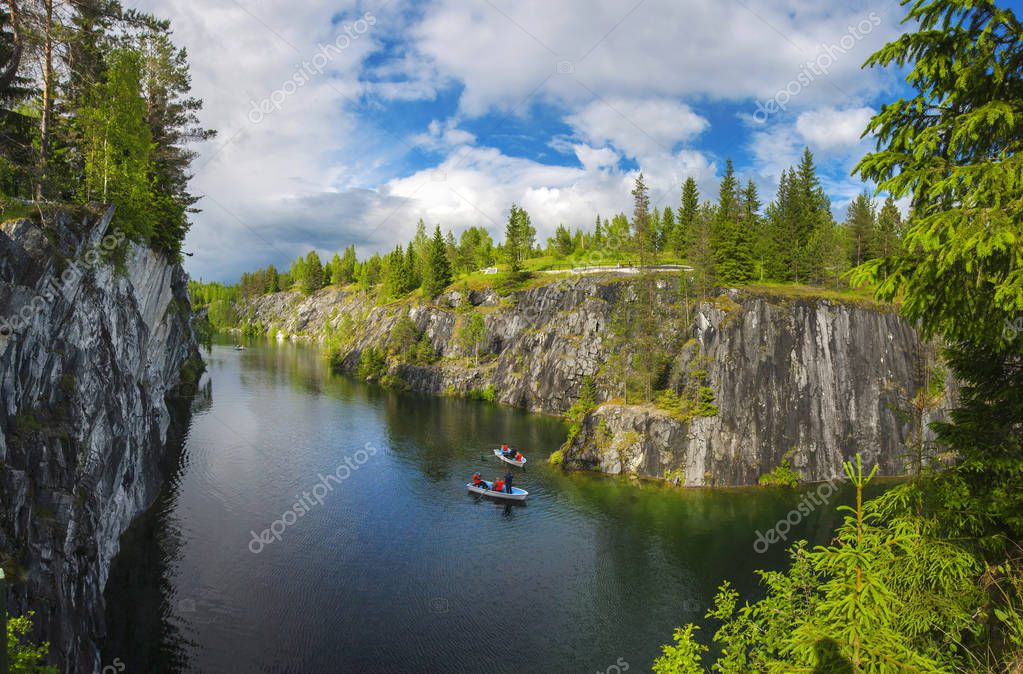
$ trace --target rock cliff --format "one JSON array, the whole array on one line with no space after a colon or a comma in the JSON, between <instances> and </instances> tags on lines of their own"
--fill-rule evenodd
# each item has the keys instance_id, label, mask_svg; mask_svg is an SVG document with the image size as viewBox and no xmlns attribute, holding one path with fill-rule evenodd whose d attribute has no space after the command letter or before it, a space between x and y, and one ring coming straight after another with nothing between
<instances>
[{"instance_id":1,"label":"rock cliff","mask_svg":"<svg viewBox=\"0 0 1023 674\"><path fill-rule=\"evenodd\" d=\"M689 485L749 485L787 458L806 480L824 480L841 475L843 461L858 451L874 451L885 475L904 472L901 451L912 429L898 410L900 396L919 387L918 364L925 350L914 329L889 308L862 301L803 296L783 290L732 290L700 303L680 295L677 277L664 276L657 281L658 341L666 366L658 386L684 394L695 369L712 393L716 415L682 417L653 406L603 405L587 417L563 453L566 467L661 477L668 470ZM501 297L492 291L452 291L432 303L401 302L379 305L365 293L328 288L307 297L291 292L258 297L242 309L246 322L269 335L329 342L337 352L335 360L341 370L355 371L362 353L370 347L386 351L399 318L406 313L439 356L437 362L414 364L393 357L388 364L389 380L416 390L438 394L477 395L491 387L495 401L543 413L562 414L576 401L585 375L595 380L598 403L622 396L608 360L620 347L610 335L615 306L631 298L634 280L591 277L564 280ZM486 328L478 364L459 333L471 313L482 314Z\"/></svg>"},{"instance_id":2,"label":"rock cliff","mask_svg":"<svg viewBox=\"0 0 1023 674\"><path fill-rule=\"evenodd\" d=\"M153 501L161 485L163 446L186 405L174 403L201 372L202 365L192 327L186 277L182 269L152 250L127 241L117 230L112 208L103 214L62 212L46 218L44 226L30 219L0 224L0 558L10 580L11 612L35 611L36 631L51 644L51 658L71 673L101 670L97 642L104 634L103 592L111 559L117 551L119 537L133 519Z\"/></svg>"}]
</instances>

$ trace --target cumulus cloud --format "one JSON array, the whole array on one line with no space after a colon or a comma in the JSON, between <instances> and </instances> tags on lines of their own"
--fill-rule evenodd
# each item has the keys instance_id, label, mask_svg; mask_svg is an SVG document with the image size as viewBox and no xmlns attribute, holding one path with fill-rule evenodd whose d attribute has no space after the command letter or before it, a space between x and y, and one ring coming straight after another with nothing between
<instances>
[{"instance_id":1,"label":"cumulus cloud","mask_svg":"<svg viewBox=\"0 0 1023 674\"><path fill-rule=\"evenodd\" d=\"M890 85L883 74L858 70L867 54L898 32L898 6L879 0L862 0L840 7L799 0L751 0L741 3L708 3L697 0L650 0L637 4L608 0L495 0L485 3L439 0L424 5L395 0L374 9L353 0L297 4L275 0L233 1L140 0L141 8L173 19L176 41L189 49L195 94L205 99L204 122L220 131L216 140L199 149L192 189L207 196L186 243L191 274L232 281L241 271L272 262L280 265L313 247L325 253L352 242L364 252L387 249L410 235L418 217L455 229L482 224L500 238L510 202L529 209L542 237L559 224L589 226L594 215L627 209L637 166L644 171L657 205L676 204L682 179L693 175L705 196L715 195L722 157L737 146L750 148L749 165L740 167L773 193L770 181L809 143L819 150L821 161L844 171L873 96ZM836 43L873 11L881 21L833 62L827 75L802 90L787 112L735 138L722 139L717 115L750 114L756 100L767 98L791 81L821 49ZM532 131L560 156L510 147L477 122L487 117L544 122ZM377 12L363 33L340 40L367 9ZM326 59L316 57L326 46L343 44ZM405 113L397 130L386 113Z\"/></svg>"},{"instance_id":2,"label":"cumulus cloud","mask_svg":"<svg viewBox=\"0 0 1023 674\"><path fill-rule=\"evenodd\" d=\"M631 158L640 158L665 153L669 154L677 143L693 138L709 126L709 122L684 103L668 100L632 100L616 99L595 101L578 112L567 117L566 121L583 138L593 144L610 143Z\"/></svg>"},{"instance_id":3,"label":"cumulus cloud","mask_svg":"<svg viewBox=\"0 0 1023 674\"><path fill-rule=\"evenodd\" d=\"M871 107L861 107L841 110L829 107L802 112L797 118L795 128L805 142L811 146L824 151L853 148L861 143L861 136L871 118L877 112Z\"/></svg>"},{"instance_id":4,"label":"cumulus cloud","mask_svg":"<svg viewBox=\"0 0 1023 674\"><path fill-rule=\"evenodd\" d=\"M616 166L620 159L618 153L607 147L596 148L585 144L575 144L570 146L580 162L586 170L590 170Z\"/></svg>"}]
</instances>

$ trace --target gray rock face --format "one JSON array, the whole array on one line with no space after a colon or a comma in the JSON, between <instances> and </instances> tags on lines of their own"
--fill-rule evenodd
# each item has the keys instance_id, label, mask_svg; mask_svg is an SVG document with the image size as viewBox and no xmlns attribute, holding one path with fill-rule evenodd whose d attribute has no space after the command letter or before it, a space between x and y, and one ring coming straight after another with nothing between
<instances>
[{"instance_id":1,"label":"gray rock face","mask_svg":"<svg viewBox=\"0 0 1023 674\"><path fill-rule=\"evenodd\" d=\"M692 367L704 368L719 411L715 416L698 417L684 424L655 407L607 406L597 411L566 450L566 466L616 473L662 476L665 470L683 470L686 484L737 485L755 483L759 475L774 469L789 452L794 466L810 481L840 476L844 459L869 449L875 452L885 474L902 473L899 453L910 431L894 410L897 391L917 388L915 365L923 347L913 327L893 312L878 306L732 291L711 302L693 303L678 295L677 283L662 279L658 285L657 311L663 316L660 339L669 362L665 383L680 392ZM464 395L493 386L498 402L552 415L564 413L577 398L584 375L595 376L600 401L622 394L605 366L612 351L611 319L615 305L632 296L631 281L593 277L561 281L501 298L491 292L449 293L430 304L399 302L377 307L368 295L329 288L307 297L291 292L256 298L242 312L278 338L323 340L328 325L342 347L337 361L344 370L353 371L366 347L385 348L394 323L406 311L443 358L429 367L392 363L389 372L410 388L430 393ZM457 337L466 301L485 318L486 338L478 368ZM599 443L595 435L601 421L612 437Z\"/></svg>"},{"instance_id":2,"label":"gray rock face","mask_svg":"<svg viewBox=\"0 0 1023 674\"><path fill-rule=\"evenodd\" d=\"M96 641L104 635L103 592L111 559L117 551L119 538L130 522L154 500L161 484L163 449L173 422L181 420L167 405L181 390L183 372L190 378L199 373L202 365L191 323L186 277L180 267L152 250L124 241L115 228L105 239L114 214L111 208L102 217L61 214L44 227L25 219L0 225L0 317L6 321L0 329L0 562L8 572L13 611L35 610L37 631L51 642L51 657L69 672L89 672L101 669Z\"/></svg>"},{"instance_id":3,"label":"gray rock face","mask_svg":"<svg viewBox=\"0 0 1023 674\"><path fill-rule=\"evenodd\" d=\"M806 481L821 481L843 476L842 463L858 452L878 463L883 475L904 474L904 448L912 429L898 413L901 392L916 390L922 383L916 366L924 348L912 326L893 312L816 300L777 300L736 296L737 306L728 311L705 303L697 310L693 334L699 349L681 349L673 363L671 377L676 383L699 353L715 395L716 414L681 423L664 411L648 407L602 406L589 417L565 453L567 465L608 472L658 476L681 470L686 485L748 485L779 465L787 456ZM944 414L941 408L927 417L928 422ZM954 395L954 384L950 384L950 401Z\"/></svg>"}]
</instances>

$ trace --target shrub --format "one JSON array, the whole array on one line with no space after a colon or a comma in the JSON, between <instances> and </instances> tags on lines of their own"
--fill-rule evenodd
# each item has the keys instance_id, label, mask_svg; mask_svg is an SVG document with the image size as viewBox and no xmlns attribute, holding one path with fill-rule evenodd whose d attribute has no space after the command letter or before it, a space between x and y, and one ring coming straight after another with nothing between
<instances>
[{"instance_id":1,"label":"shrub","mask_svg":"<svg viewBox=\"0 0 1023 674\"><path fill-rule=\"evenodd\" d=\"M591 376L585 375L580 388L580 393L578 398L565 414L564 419L568 423L569 429L566 444L570 443L579 432L583 421L596 405L596 389L595 384Z\"/></svg>"},{"instance_id":2,"label":"shrub","mask_svg":"<svg viewBox=\"0 0 1023 674\"><path fill-rule=\"evenodd\" d=\"M564 460L564 451L561 449L555 451L549 456L548 461L552 466L559 466L563 464Z\"/></svg>"},{"instance_id":3,"label":"shrub","mask_svg":"<svg viewBox=\"0 0 1023 674\"><path fill-rule=\"evenodd\" d=\"M495 385L491 384L482 389L474 389L467 392L466 397L475 400L480 400L488 402L495 402L496 398L496 390Z\"/></svg>"},{"instance_id":4,"label":"shrub","mask_svg":"<svg viewBox=\"0 0 1023 674\"><path fill-rule=\"evenodd\" d=\"M358 377L367 381L381 379L386 373L386 362L384 354L378 349L374 347L369 347L362 351L357 369L357 373Z\"/></svg>"},{"instance_id":5,"label":"shrub","mask_svg":"<svg viewBox=\"0 0 1023 674\"><path fill-rule=\"evenodd\" d=\"M785 457L781 464L768 473L760 476L758 480L758 484L764 486L779 486L793 488L797 486L801 480L802 476L799 472L792 469L790 459Z\"/></svg>"},{"instance_id":6,"label":"shrub","mask_svg":"<svg viewBox=\"0 0 1023 674\"><path fill-rule=\"evenodd\" d=\"M45 642L37 647L27 639L27 635L31 632L33 612L29 612L25 617L9 618L7 625L6 644L10 670L10 674L58 674L58 669L44 665L49 649L49 643Z\"/></svg>"}]
</instances>

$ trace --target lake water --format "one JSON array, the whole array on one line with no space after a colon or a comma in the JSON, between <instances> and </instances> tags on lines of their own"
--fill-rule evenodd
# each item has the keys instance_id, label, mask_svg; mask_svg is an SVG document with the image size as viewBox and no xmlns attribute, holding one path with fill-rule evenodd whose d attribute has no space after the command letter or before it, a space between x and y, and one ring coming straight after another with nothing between
<instances>
[{"instance_id":1,"label":"lake water","mask_svg":"<svg viewBox=\"0 0 1023 674\"><path fill-rule=\"evenodd\" d=\"M746 596L758 595L753 569L785 566L784 544L759 554L754 551L757 530L766 531L798 503L800 492L756 489L683 490L592 475L565 474L544 464L544 458L564 440L562 422L486 403L395 393L331 374L316 348L253 341L244 352L219 343L209 356L209 399L199 400L168 482L155 506L126 533L107 588L108 639L103 664L119 663L128 672L614 672L628 662L630 671L647 671L676 625L701 620L722 580L731 579ZM506 506L468 494L464 485L477 469L489 480L507 471L490 453L501 440L522 448L531 461L526 470L515 469L515 484L531 492L526 505ZM795 528L795 534L823 543L839 521L833 509L821 508Z\"/></svg>"}]
</instances>

